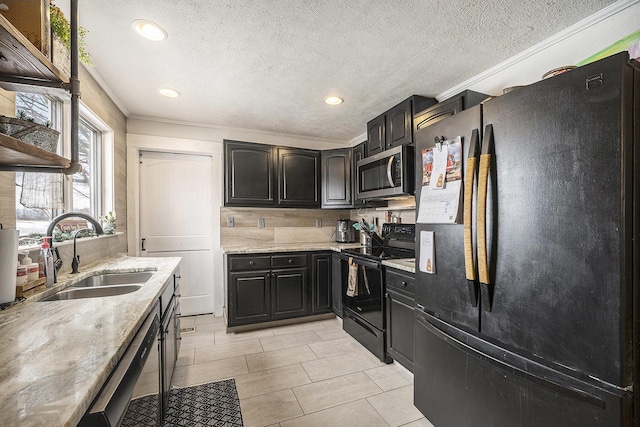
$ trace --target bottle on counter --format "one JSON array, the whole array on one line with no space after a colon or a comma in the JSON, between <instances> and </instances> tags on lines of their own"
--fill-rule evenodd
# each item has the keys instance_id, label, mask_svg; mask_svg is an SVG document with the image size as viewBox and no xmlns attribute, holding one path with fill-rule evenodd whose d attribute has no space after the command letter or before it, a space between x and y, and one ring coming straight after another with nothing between
<instances>
[{"instance_id":1,"label":"bottle on counter","mask_svg":"<svg viewBox=\"0 0 640 427\"><path fill-rule=\"evenodd\" d=\"M26 284L27 282L27 267L18 263L17 270L16 282L16 286L21 286Z\"/></svg>"},{"instance_id":2,"label":"bottle on counter","mask_svg":"<svg viewBox=\"0 0 640 427\"><path fill-rule=\"evenodd\" d=\"M53 237L45 237L40 252L38 260L39 272L39 277L46 277L46 286L49 287L54 284L54 277L53 256L50 248L50 244L46 240Z\"/></svg>"},{"instance_id":3,"label":"bottle on counter","mask_svg":"<svg viewBox=\"0 0 640 427\"><path fill-rule=\"evenodd\" d=\"M39 275L39 264L33 262L29 256L29 252L27 251L23 252L23 256L24 255L20 263L22 267L23 265L27 270L27 281L34 281L38 279Z\"/></svg>"}]
</instances>

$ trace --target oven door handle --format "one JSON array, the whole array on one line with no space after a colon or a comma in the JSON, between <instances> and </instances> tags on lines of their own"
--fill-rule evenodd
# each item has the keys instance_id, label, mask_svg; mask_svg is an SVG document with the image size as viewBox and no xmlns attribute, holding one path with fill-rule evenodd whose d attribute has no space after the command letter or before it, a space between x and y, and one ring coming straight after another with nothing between
<instances>
[{"instance_id":1,"label":"oven door handle","mask_svg":"<svg viewBox=\"0 0 640 427\"><path fill-rule=\"evenodd\" d=\"M346 253L342 253L341 255L341 259L347 261L352 258L352 262L355 264L361 265L368 268L376 269L380 269L380 263L375 261L372 261L361 258L359 258L355 255L348 254Z\"/></svg>"},{"instance_id":2,"label":"oven door handle","mask_svg":"<svg viewBox=\"0 0 640 427\"><path fill-rule=\"evenodd\" d=\"M391 188L395 187L395 185L392 174L392 168L395 155L393 155L389 157L389 158L387 166L387 177Z\"/></svg>"}]
</instances>

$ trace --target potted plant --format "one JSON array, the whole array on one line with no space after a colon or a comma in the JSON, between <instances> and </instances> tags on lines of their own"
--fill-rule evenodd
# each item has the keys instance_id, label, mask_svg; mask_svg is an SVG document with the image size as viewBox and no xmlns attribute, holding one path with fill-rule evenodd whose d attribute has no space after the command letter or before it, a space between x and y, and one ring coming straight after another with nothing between
<instances>
[{"instance_id":1,"label":"potted plant","mask_svg":"<svg viewBox=\"0 0 640 427\"><path fill-rule=\"evenodd\" d=\"M116 230L116 214L114 211L110 211L105 215L100 217L101 220L103 224L103 228L104 234L115 234Z\"/></svg>"},{"instance_id":2,"label":"potted plant","mask_svg":"<svg viewBox=\"0 0 640 427\"><path fill-rule=\"evenodd\" d=\"M52 1L49 7L50 17L51 39L52 47L51 49L52 63L57 67L67 74L70 74L70 61L71 35L70 24L60 9ZM88 30L83 27L79 27L78 32L78 51L80 61L88 65L93 65L91 59L90 54L86 51L85 40Z\"/></svg>"}]
</instances>

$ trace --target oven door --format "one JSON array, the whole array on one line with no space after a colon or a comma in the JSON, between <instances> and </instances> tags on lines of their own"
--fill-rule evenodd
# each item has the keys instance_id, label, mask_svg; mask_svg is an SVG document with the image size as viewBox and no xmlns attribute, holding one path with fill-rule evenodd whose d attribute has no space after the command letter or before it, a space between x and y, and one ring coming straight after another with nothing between
<instances>
[{"instance_id":1,"label":"oven door","mask_svg":"<svg viewBox=\"0 0 640 427\"><path fill-rule=\"evenodd\" d=\"M347 254L341 254L342 263L343 283L343 287L344 291L343 296L343 306L349 309L372 325L380 330L384 330L384 315L383 280L381 264L379 261L372 260ZM349 271L357 269L357 290L354 296L350 296L346 293L349 287ZM349 268L349 260L351 260L353 266Z\"/></svg>"}]
</instances>

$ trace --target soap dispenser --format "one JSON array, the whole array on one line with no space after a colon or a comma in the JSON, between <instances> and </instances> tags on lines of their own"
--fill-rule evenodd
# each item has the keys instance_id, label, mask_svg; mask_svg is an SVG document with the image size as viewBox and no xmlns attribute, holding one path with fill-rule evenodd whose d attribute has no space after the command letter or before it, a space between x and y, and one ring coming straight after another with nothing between
<instances>
[{"instance_id":1,"label":"soap dispenser","mask_svg":"<svg viewBox=\"0 0 640 427\"><path fill-rule=\"evenodd\" d=\"M39 269L39 277L47 277L45 282L47 287L51 287L54 283L54 275L53 258L49 242L46 240L53 237L45 237L40 252L38 261Z\"/></svg>"}]
</instances>

